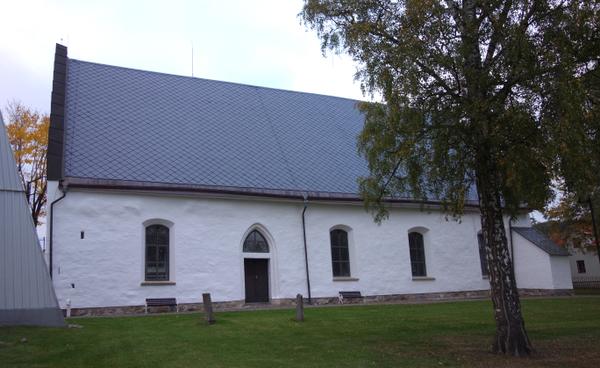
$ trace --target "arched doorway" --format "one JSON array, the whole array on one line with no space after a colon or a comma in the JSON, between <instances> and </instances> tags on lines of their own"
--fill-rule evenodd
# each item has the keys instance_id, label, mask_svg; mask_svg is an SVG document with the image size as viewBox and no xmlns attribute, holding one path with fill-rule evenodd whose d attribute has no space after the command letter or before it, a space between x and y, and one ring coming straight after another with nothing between
<instances>
[{"instance_id":1,"label":"arched doorway","mask_svg":"<svg viewBox=\"0 0 600 368\"><path fill-rule=\"evenodd\" d=\"M269 259L270 247L268 242L263 234L257 229L253 229L246 237L243 244L244 260L245 301L248 303L265 302L269 302Z\"/></svg>"}]
</instances>

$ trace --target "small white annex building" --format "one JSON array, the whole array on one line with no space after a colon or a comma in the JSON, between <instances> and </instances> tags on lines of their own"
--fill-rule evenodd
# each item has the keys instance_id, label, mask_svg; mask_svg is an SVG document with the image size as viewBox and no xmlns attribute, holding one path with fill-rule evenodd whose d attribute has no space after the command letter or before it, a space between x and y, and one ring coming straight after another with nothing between
<instances>
[{"instance_id":1,"label":"small white annex building","mask_svg":"<svg viewBox=\"0 0 600 368\"><path fill-rule=\"evenodd\" d=\"M470 197L462 222L446 221L436 202L421 203L409 198L393 201L389 220L378 226L364 209L358 194L357 177L369 174L366 162L356 152L356 138L364 121L353 100L142 71L69 59L66 48L57 44L53 90L48 167L50 215L49 232L49 265L61 307L70 301L74 314L141 311L146 298L176 298L181 307L189 309L200 303L202 293L211 292L213 301L238 305L248 302L286 303L300 293L318 303L337 301L340 291L359 291L366 299L379 300L483 296L490 288L478 241L480 222L477 201ZM518 286L526 293L548 294L569 292L572 288L568 256L531 228L527 214L514 221L512 246Z\"/></svg>"}]
</instances>

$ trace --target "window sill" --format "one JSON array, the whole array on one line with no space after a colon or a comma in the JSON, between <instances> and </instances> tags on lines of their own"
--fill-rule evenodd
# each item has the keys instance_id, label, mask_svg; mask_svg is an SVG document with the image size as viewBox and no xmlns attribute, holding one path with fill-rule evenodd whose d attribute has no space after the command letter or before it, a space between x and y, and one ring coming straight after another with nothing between
<instances>
[{"instance_id":1,"label":"window sill","mask_svg":"<svg viewBox=\"0 0 600 368\"><path fill-rule=\"evenodd\" d=\"M354 277L333 277L333 281L359 281L359 279Z\"/></svg>"},{"instance_id":2,"label":"window sill","mask_svg":"<svg viewBox=\"0 0 600 368\"><path fill-rule=\"evenodd\" d=\"M173 281L143 281L142 283L141 281L141 286L159 286L169 285L173 285L177 284Z\"/></svg>"},{"instance_id":3,"label":"window sill","mask_svg":"<svg viewBox=\"0 0 600 368\"><path fill-rule=\"evenodd\" d=\"M434 281L435 279L434 277L422 276L413 276L412 279L414 281Z\"/></svg>"}]
</instances>

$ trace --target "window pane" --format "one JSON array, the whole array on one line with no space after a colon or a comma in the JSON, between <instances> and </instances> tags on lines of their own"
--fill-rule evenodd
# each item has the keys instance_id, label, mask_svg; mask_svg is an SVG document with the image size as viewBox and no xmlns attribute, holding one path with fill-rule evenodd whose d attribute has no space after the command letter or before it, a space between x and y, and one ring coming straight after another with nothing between
<instances>
[{"instance_id":1,"label":"window pane","mask_svg":"<svg viewBox=\"0 0 600 368\"><path fill-rule=\"evenodd\" d=\"M338 229L330 231L330 241L332 260L332 271L334 277L346 277L350 276L350 262L349 258L348 235L346 231Z\"/></svg>"},{"instance_id":2,"label":"window pane","mask_svg":"<svg viewBox=\"0 0 600 368\"><path fill-rule=\"evenodd\" d=\"M425 257L424 250L423 237L421 233L413 232L409 234L409 246L411 262L411 268L413 276L426 276Z\"/></svg>"},{"instance_id":3,"label":"window pane","mask_svg":"<svg viewBox=\"0 0 600 368\"><path fill-rule=\"evenodd\" d=\"M577 264L578 273L586 273L586 271L585 262L583 260L579 260L576 262Z\"/></svg>"},{"instance_id":4,"label":"window pane","mask_svg":"<svg viewBox=\"0 0 600 368\"><path fill-rule=\"evenodd\" d=\"M336 246L347 247L348 243L347 233L346 231L337 229L338 230L333 230L331 233L331 244L332 246Z\"/></svg>"},{"instance_id":5,"label":"window pane","mask_svg":"<svg viewBox=\"0 0 600 368\"><path fill-rule=\"evenodd\" d=\"M415 276L424 276L422 265L421 263L413 263L412 266L412 275Z\"/></svg>"},{"instance_id":6,"label":"window pane","mask_svg":"<svg viewBox=\"0 0 600 368\"><path fill-rule=\"evenodd\" d=\"M247 237L244 242L243 249L244 252L261 253L269 253L269 248L268 243L261 233L254 229Z\"/></svg>"},{"instance_id":7,"label":"window pane","mask_svg":"<svg viewBox=\"0 0 600 368\"><path fill-rule=\"evenodd\" d=\"M332 262L336 262L340 260L340 255L339 248L337 247L331 246Z\"/></svg>"},{"instance_id":8,"label":"window pane","mask_svg":"<svg viewBox=\"0 0 600 368\"><path fill-rule=\"evenodd\" d=\"M169 230L167 227L163 226L159 226L156 230L156 243L159 244L164 244L164 245L168 244L169 240Z\"/></svg>"},{"instance_id":9,"label":"window pane","mask_svg":"<svg viewBox=\"0 0 600 368\"><path fill-rule=\"evenodd\" d=\"M336 277L341 276L341 266L339 262L333 262L332 265L333 272L333 276Z\"/></svg>"},{"instance_id":10,"label":"window pane","mask_svg":"<svg viewBox=\"0 0 600 368\"><path fill-rule=\"evenodd\" d=\"M340 265L340 276L346 276L344 277L350 276L350 271L349 262L341 262Z\"/></svg>"},{"instance_id":11,"label":"window pane","mask_svg":"<svg viewBox=\"0 0 600 368\"><path fill-rule=\"evenodd\" d=\"M146 237L145 278L152 281L162 280L163 281L169 280L169 228L163 225L151 225L146 228L145 233Z\"/></svg>"},{"instance_id":12,"label":"window pane","mask_svg":"<svg viewBox=\"0 0 600 368\"><path fill-rule=\"evenodd\" d=\"M146 261L147 263L156 261L156 255L157 255L155 247L151 246L147 246L146 249Z\"/></svg>"},{"instance_id":13,"label":"window pane","mask_svg":"<svg viewBox=\"0 0 600 368\"><path fill-rule=\"evenodd\" d=\"M349 260L349 251L347 246L345 247L340 247L340 260L348 262Z\"/></svg>"},{"instance_id":14,"label":"window pane","mask_svg":"<svg viewBox=\"0 0 600 368\"><path fill-rule=\"evenodd\" d=\"M163 262L163 263L167 261L168 257L168 248L166 247L159 247L158 250L158 261Z\"/></svg>"}]
</instances>

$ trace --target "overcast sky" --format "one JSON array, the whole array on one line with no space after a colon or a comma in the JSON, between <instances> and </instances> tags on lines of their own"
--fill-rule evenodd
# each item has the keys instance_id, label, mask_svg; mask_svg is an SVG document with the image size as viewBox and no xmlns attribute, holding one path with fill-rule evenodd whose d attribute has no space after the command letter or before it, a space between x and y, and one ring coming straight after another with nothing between
<instances>
[{"instance_id":1,"label":"overcast sky","mask_svg":"<svg viewBox=\"0 0 600 368\"><path fill-rule=\"evenodd\" d=\"M329 55L325 58L321 54L319 41L315 32L306 30L297 15L302 7L302 0L210 0L127 1L105 0L100 1L17 0L0 2L0 43L0 104L3 108L9 100L15 99L42 112L49 113L54 47L57 42L67 46L69 58L153 71L190 76L192 72L192 44L194 76L204 78L353 98L363 99L359 86L353 79L355 68L351 59L346 56Z\"/></svg>"},{"instance_id":2,"label":"overcast sky","mask_svg":"<svg viewBox=\"0 0 600 368\"><path fill-rule=\"evenodd\" d=\"M137 1L16 0L1 2L0 41L0 105L3 109L8 101L16 100L43 113L49 113L53 62L55 43L67 45L69 58L187 76L192 75L192 44L193 48L193 70L196 77L359 99L363 99L358 83L354 82L355 67L350 57L330 54L323 58L316 32L306 30L297 15L302 8L303 0L193 0Z\"/></svg>"}]
</instances>

